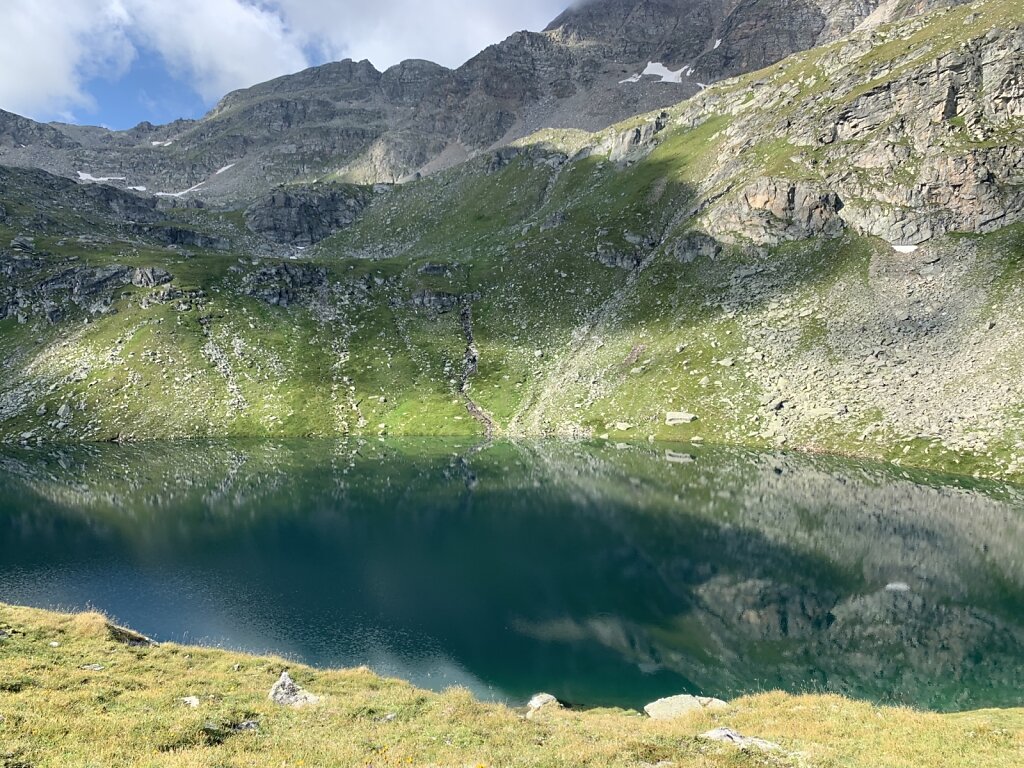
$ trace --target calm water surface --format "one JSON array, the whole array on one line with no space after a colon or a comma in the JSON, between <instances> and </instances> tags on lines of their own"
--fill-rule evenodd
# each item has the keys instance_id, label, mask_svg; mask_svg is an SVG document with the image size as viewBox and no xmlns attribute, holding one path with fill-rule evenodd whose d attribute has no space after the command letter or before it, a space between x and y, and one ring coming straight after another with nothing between
<instances>
[{"instance_id":1,"label":"calm water surface","mask_svg":"<svg viewBox=\"0 0 1024 768\"><path fill-rule=\"evenodd\" d=\"M42 607L99 608L154 638L271 652L320 666L366 665L435 690L461 684L483 697L519 702L540 689L581 705L638 706L663 695L694 691L726 697L767 689L823 691L942 710L1024 704L1024 494L1011 486L961 487L951 480L850 462L710 448L551 443L474 445L450 441L209 443L205 444L12 450L0 454L0 601Z\"/></svg>"}]
</instances>

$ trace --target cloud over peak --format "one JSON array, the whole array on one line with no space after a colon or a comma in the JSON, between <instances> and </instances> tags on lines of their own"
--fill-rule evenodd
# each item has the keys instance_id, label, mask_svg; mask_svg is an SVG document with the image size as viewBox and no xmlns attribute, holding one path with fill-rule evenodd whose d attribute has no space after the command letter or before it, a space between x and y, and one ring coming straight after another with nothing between
<instances>
[{"instance_id":1,"label":"cloud over peak","mask_svg":"<svg viewBox=\"0 0 1024 768\"><path fill-rule=\"evenodd\" d=\"M514 4L501 0L388 0L372 5L359 0L74 0L5 0L6 42L0 49L0 108L38 118L71 117L96 108L90 85L100 80L115 86L140 57L157 57L170 76L183 82L209 105L230 91L323 62L345 58L369 59L382 68L406 58L426 58L454 67L484 47L521 28L542 28L568 0L520 0Z\"/></svg>"}]
</instances>

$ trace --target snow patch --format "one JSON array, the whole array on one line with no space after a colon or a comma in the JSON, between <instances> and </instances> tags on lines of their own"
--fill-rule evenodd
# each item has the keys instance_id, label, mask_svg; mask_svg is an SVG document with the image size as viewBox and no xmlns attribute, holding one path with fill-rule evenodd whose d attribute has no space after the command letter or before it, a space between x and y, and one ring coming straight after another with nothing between
<instances>
[{"instance_id":1,"label":"snow patch","mask_svg":"<svg viewBox=\"0 0 1024 768\"><path fill-rule=\"evenodd\" d=\"M216 171L215 175L220 175L235 167L236 164L232 163Z\"/></svg>"},{"instance_id":2,"label":"snow patch","mask_svg":"<svg viewBox=\"0 0 1024 768\"><path fill-rule=\"evenodd\" d=\"M173 138L172 140L160 141L152 141L151 144L154 147L166 147L171 146L174 142Z\"/></svg>"},{"instance_id":3,"label":"snow patch","mask_svg":"<svg viewBox=\"0 0 1024 768\"><path fill-rule=\"evenodd\" d=\"M141 192L145 192L147 191L147 187L143 186L131 186L133 187L128 187L129 190L134 191Z\"/></svg>"},{"instance_id":4,"label":"snow patch","mask_svg":"<svg viewBox=\"0 0 1024 768\"><path fill-rule=\"evenodd\" d=\"M723 41L722 39L717 39L714 45L714 49L718 49L721 45Z\"/></svg>"},{"instance_id":5,"label":"snow patch","mask_svg":"<svg viewBox=\"0 0 1024 768\"><path fill-rule=\"evenodd\" d=\"M633 83L637 83L645 76L651 76L660 78L660 82L669 83L682 84L682 78L691 76L694 70L693 67L684 67L677 71L671 70L660 62L649 62L643 72L621 81L620 84Z\"/></svg>"},{"instance_id":6,"label":"snow patch","mask_svg":"<svg viewBox=\"0 0 1024 768\"><path fill-rule=\"evenodd\" d=\"M650 62L645 69L642 74L646 76L656 76L661 78L661 82L676 83L681 84L683 74L686 68L684 67L677 71L673 71L669 69L660 62Z\"/></svg>"},{"instance_id":7,"label":"snow patch","mask_svg":"<svg viewBox=\"0 0 1024 768\"><path fill-rule=\"evenodd\" d=\"M912 254L916 252L919 248L919 246L913 245L899 245L893 244L893 248L895 252L903 254Z\"/></svg>"},{"instance_id":8,"label":"snow patch","mask_svg":"<svg viewBox=\"0 0 1024 768\"><path fill-rule=\"evenodd\" d=\"M155 197L176 198L180 198L193 192L204 186L207 182L203 181L186 190L175 193L155 193Z\"/></svg>"},{"instance_id":9,"label":"snow patch","mask_svg":"<svg viewBox=\"0 0 1024 768\"><path fill-rule=\"evenodd\" d=\"M77 172L80 181L86 182L101 183L116 181L126 181L126 177L120 176L96 177L89 173L81 171Z\"/></svg>"},{"instance_id":10,"label":"snow patch","mask_svg":"<svg viewBox=\"0 0 1024 768\"><path fill-rule=\"evenodd\" d=\"M887 592L894 593L906 593L911 591L910 586L904 582L894 582L887 585L885 589Z\"/></svg>"}]
</instances>

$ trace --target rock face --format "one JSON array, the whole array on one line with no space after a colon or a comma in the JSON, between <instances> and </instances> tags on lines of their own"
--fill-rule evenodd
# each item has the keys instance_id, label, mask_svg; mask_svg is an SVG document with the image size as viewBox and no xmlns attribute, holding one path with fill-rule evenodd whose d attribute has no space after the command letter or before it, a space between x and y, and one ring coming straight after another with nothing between
<instances>
[{"instance_id":1,"label":"rock face","mask_svg":"<svg viewBox=\"0 0 1024 768\"><path fill-rule=\"evenodd\" d=\"M371 196L362 188L346 185L317 185L309 188L281 188L265 199L249 207L245 212L246 223L251 230L279 243L298 246L310 246L351 225L369 202Z\"/></svg>"},{"instance_id":2,"label":"rock face","mask_svg":"<svg viewBox=\"0 0 1024 768\"><path fill-rule=\"evenodd\" d=\"M270 690L269 699L278 705L296 708L300 708L318 703L320 698L302 689L293 681L287 671L283 671L279 679Z\"/></svg>"},{"instance_id":3,"label":"rock face","mask_svg":"<svg viewBox=\"0 0 1024 768\"><path fill-rule=\"evenodd\" d=\"M755 108L718 102L713 106L734 115L729 146L711 180L712 185L733 184L738 189L709 202L702 219L708 233L725 242L743 240L765 245L816 236L834 237L846 227L902 245L918 245L950 231L991 232L1024 217L1024 144L1012 138L1024 112L1024 29L992 29L935 56L922 52L903 61L900 70L865 87L863 74L875 46L902 33L897 26L880 40L878 31L863 32L822 51L815 59L818 72L804 86L825 79L828 89L801 96L791 84L781 90L768 81L753 84L744 96ZM744 143L756 135L779 135L788 140L776 161L789 167L790 177L762 176L761 160L744 156ZM734 180L756 176L739 186Z\"/></svg>"},{"instance_id":4,"label":"rock face","mask_svg":"<svg viewBox=\"0 0 1024 768\"><path fill-rule=\"evenodd\" d=\"M680 695L661 699L646 705L643 710L653 720L669 720L684 716L692 712L707 710L719 710L728 708L728 704L720 699L687 695Z\"/></svg>"},{"instance_id":5,"label":"rock face","mask_svg":"<svg viewBox=\"0 0 1024 768\"><path fill-rule=\"evenodd\" d=\"M173 280L173 276L164 269L151 267L135 269L130 280L133 286L148 288L167 284Z\"/></svg>"},{"instance_id":6,"label":"rock face","mask_svg":"<svg viewBox=\"0 0 1024 768\"><path fill-rule=\"evenodd\" d=\"M711 231L721 233L723 239L728 241L738 237L767 245L775 245L785 241L804 239L817 236L833 237L841 233L845 225L839 214L844 206L836 193L826 191L810 183L767 178L762 178L745 188L732 203L719 207L709 221Z\"/></svg>"}]
</instances>

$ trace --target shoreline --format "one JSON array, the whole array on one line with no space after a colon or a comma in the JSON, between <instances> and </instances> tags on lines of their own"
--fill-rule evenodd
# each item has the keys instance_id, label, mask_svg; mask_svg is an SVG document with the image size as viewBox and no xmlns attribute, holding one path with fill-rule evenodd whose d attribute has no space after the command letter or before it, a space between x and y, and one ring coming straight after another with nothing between
<instances>
[{"instance_id":1,"label":"shoreline","mask_svg":"<svg viewBox=\"0 0 1024 768\"><path fill-rule=\"evenodd\" d=\"M999 768L1016 766L1024 749L1024 709L982 710L947 715L877 706L832 695L759 694L662 720L620 709L568 710L549 700L529 710L478 701L462 688L433 694L398 680L381 678L367 669L318 670L274 657L250 656L220 649L149 643L148 638L112 625L99 613L65 614L0 604L0 736L3 765L200 766L300 765L447 766L607 765L627 767L840 765L864 768L928 765ZM287 670L304 706L277 703L269 697Z\"/></svg>"},{"instance_id":2,"label":"shoreline","mask_svg":"<svg viewBox=\"0 0 1024 768\"><path fill-rule=\"evenodd\" d=\"M639 438L627 439L550 435L462 435L394 434L380 435L369 433L331 436L317 435L211 436L176 437L132 440L113 439L97 440L53 441L38 443L8 441L0 443L0 449L44 450L48 448L71 449L79 447L99 447L144 448L150 446L172 446L235 443L246 444L299 442L324 444L351 441L381 442L406 440L472 443L477 449L497 443L505 443L517 445L550 442L589 444L602 444L612 447L623 444L638 448L653 446L673 446L694 449L711 448L744 450L760 454L776 454L861 462L898 471L921 473L957 481L994 483L1024 489L1024 474L967 472L946 464L929 465L912 461L890 460L873 453L838 450L809 445L776 447L746 443Z\"/></svg>"}]
</instances>

